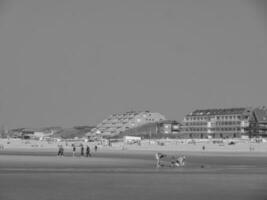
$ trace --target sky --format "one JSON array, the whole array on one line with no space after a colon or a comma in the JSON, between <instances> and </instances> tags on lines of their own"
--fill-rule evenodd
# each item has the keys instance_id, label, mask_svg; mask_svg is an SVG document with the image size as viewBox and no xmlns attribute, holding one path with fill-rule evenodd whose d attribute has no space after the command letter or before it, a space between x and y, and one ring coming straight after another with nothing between
<instances>
[{"instance_id":1,"label":"sky","mask_svg":"<svg viewBox=\"0 0 267 200\"><path fill-rule=\"evenodd\" d=\"M184 115L196 109L254 106L267 106L266 25L266 1L262 0L148 0L30 0L0 0L0 125L10 128L57 126L70 127L78 125L96 125L113 113L124 112L132 110L148 110L161 113L169 119L181 121Z\"/></svg>"}]
</instances>

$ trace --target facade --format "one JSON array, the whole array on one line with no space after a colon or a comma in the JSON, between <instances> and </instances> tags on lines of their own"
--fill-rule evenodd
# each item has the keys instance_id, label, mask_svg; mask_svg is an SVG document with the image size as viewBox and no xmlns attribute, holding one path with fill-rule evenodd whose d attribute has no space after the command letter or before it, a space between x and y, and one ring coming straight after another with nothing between
<instances>
[{"instance_id":1,"label":"facade","mask_svg":"<svg viewBox=\"0 0 267 200\"><path fill-rule=\"evenodd\" d=\"M176 122L178 121L170 120L162 120L162 121L151 123L144 124L140 126L130 129L126 130L119 135L119 137L127 136L137 136L148 139L153 138L174 138L179 137L180 129L180 123Z\"/></svg>"},{"instance_id":2,"label":"facade","mask_svg":"<svg viewBox=\"0 0 267 200\"><path fill-rule=\"evenodd\" d=\"M250 123L253 118L253 109L248 107L247 108L234 108L218 109L214 109L196 110L189 114L184 117L183 124L182 133L183 137L190 138L233 138L240 137L243 135L249 135L249 129Z\"/></svg>"},{"instance_id":3,"label":"facade","mask_svg":"<svg viewBox=\"0 0 267 200\"><path fill-rule=\"evenodd\" d=\"M158 122L164 120L165 120L165 118L162 114L154 112L146 111L139 111L141 112L133 111L129 111L129 112L114 114L110 116L106 119L96 126L96 128L92 129L91 133L92 135L113 136L117 135L129 129L130 129L149 123Z\"/></svg>"},{"instance_id":4,"label":"facade","mask_svg":"<svg viewBox=\"0 0 267 200\"><path fill-rule=\"evenodd\" d=\"M158 125L158 130L160 134L178 134L180 131L180 123L176 122L178 121L170 120L164 120L166 121L159 122Z\"/></svg>"},{"instance_id":5,"label":"facade","mask_svg":"<svg viewBox=\"0 0 267 200\"><path fill-rule=\"evenodd\" d=\"M252 137L266 137L267 135L267 108L265 107L260 107L255 109L254 108L253 115L253 121L252 119L249 127L250 135Z\"/></svg>"}]
</instances>

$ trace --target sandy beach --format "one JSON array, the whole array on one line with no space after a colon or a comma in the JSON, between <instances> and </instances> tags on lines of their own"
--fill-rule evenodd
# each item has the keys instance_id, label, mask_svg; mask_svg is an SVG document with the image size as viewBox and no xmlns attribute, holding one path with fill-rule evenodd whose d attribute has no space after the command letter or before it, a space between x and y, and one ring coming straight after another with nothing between
<instances>
[{"instance_id":1,"label":"sandy beach","mask_svg":"<svg viewBox=\"0 0 267 200\"><path fill-rule=\"evenodd\" d=\"M267 157L265 153L255 152L238 152L234 153L224 152L199 152L195 151L185 152L187 157L186 163L186 167L174 168L167 167L159 168L155 168L154 151L147 150L120 150L113 147L104 147L93 153L92 157L73 157L69 149L63 157L58 157L54 151L56 147L53 148L35 149L28 147L23 151L19 148L8 148L0 153L0 199L6 199L13 200L24 199L33 200L37 199L44 200L70 200L75 199L86 200L90 199L95 200L109 199L114 200L121 200L128 199L132 200L141 199L165 199L167 196L169 200L183 199L187 200L204 200L208 197L212 199L249 200L253 199L262 200L266 199L267 195L265 187L267 180L266 170L267 166ZM170 151L170 154L176 152Z\"/></svg>"},{"instance_id":2,"label":"sandy beach","mask_svg":"<svg viewBox=\"0 0 267 200\"><path fill-rule=\"evenodd\" d=\"M58 145L63 145L65 153L72 152L72 144L76 144L74 145L77 146L77 152L79 152L79 147L81 144L90 146L91 151L93 151L93 148L96 144L98 146L98 150L105 151L165 151L188 152L250 152L267 153L267 142L263 142L259 143L246 140L234 140L234 144L230 145L229 143L233 140L229 140L219 143L215 143L212 141L208 141L208 140L193 142L181 140L142 140L141 145L135 144L126 144L122 142L115 142L110 146L104 145L98 142L86 142L82 140L78 141L56 141L52 142L33 140L9 139L1 139L0 142L4 147L4 151L25 151L48 152L56 152L58 149Z\"/></svg>"}]
</instances>

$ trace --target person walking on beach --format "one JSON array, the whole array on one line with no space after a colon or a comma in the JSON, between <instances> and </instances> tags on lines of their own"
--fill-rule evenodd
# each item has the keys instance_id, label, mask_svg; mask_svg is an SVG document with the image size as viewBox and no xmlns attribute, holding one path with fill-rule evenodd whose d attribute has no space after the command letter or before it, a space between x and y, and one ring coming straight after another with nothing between
<instances>
[{"instance_id":1,"label":"person walking on beach","mask_svg":"<svg viewBox=\"0 0 267 200\"><path fill-rule=\"evenodd\" d=\"M64 156L64 149L62 145L61 146L61 157Z\"/></svg>"},{"instance_id":2,"label":"person walking on beach","mask_svg":"<svg viewBox=\"0 0 267 200\"><path fill-rule=\"evenodd\" d=\"M75 144L72 144L72 149L73 157L75 157L76 149L76 148Z\"/></svg>"},{"instance_id":3,"label":"person walking on beach","mask_svg":"<svg viewBox=\"0 0 267 200\"><path fill-rule=\"evenodd\" d=\"M96 144L94 147L95 152L97 152L98 147L97 146Z\"/></svg>"},{"instance_id":4,"label":"person walking on beach","mask_svg":"<svg viewBox=\"0 0 267 200\"><path fill-rule=\"evenodd\" d=\"M57 155L59 156L63 156L64 154L64 149L62 145L59 145L58 148L58 154Z\"/></svg>"},{"instance_id":5,"label":"person walking on beach","mask_svg":"<svg viewBox=\"0 0 267 200\"><path fill-rule=\"evenodd\" d=\"M84 147L81 143L81 156L84 156Z\"/></svg>"},{"instance_id":6,"label":"person walking on beach","mask_svg":"<svg viewBox=\"0 0 267 200\"><path fill-rule=\"evenodd\" d=\"M86 157L91 157L90 148L87 144L86 151Z\"/></svg>"}]
</instances>

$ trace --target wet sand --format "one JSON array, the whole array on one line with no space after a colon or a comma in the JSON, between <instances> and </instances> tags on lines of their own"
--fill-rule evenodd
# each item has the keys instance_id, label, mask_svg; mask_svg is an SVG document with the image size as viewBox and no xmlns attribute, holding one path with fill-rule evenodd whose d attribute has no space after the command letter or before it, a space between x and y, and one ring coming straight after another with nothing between
<instances>
[{"instance_id":1,"label":"wet sand","mask_svg":"<svg viewBox=\"0 0 267 200\"><path fill-rule=\"evenodd\" d=\"M237 200L260 199L267 199L267 193L266 187L267 181L267 156L262 153L231 153L225 152L221 153L207 152L183 152L187 157L187 163L185 167L177 168L154 168L154 151L137 151L125 150L127 151L115 150L111 151L103 150L93 153L93 157L88 158L82 157L72 157L70 151L63 157L57 157L53 151L38 152L34 151L10 151L0 152L0 199L6 200L21 199L33 200L38 199L42 200L47 199L51 200L96 199L109 199L114 200L135 199L192 199L203 200L208 198L213 199L233 199Z\"/></svg>"}]
</instances>

